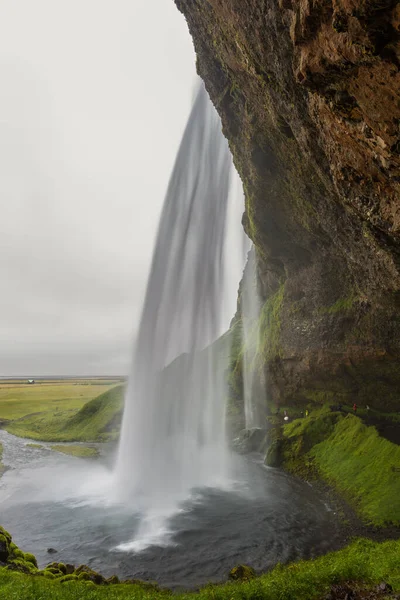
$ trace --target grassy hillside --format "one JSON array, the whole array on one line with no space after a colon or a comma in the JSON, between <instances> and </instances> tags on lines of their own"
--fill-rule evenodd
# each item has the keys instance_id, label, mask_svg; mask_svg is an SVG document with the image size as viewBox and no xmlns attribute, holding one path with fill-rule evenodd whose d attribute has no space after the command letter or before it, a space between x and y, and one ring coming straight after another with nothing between
<instances>
[{"instance_id":1,"label":"grassy hillside","mask_svg":"<svg viewBox=\"0 0 400 600\"><path fill-rule=\"evenodd\" d=\"M344 415L338 412L332 412L326 407L305 418L297 419L283 427L283 435L274 441L267 455L266 463L275 466L281 465L290 472L308 479L319 476L337 489L353 506L366 522L377 526L400 525L400 446L380 437L374 426L367 426L357 417L351 414Z\"/></svg>"},{"instance_id":2,"label":"grassy hillside","mask_svg":"<svg viewBox=\"0 0 400 600\"><path fill-rule=\"evenodd\" d=\"M98 380L78 381L45 382L39 382L33 385L29 385L18 382L13 382L0 383L0 420L13 420L25 417L29 415L33 416L39 413L48 413L54 416L68 413L72 414L78 410L87 402L107 390L116 385L116 381L103 381Z\"/></svg>"},{"instance_id":3,"label":"grassy hillside","mask_svg":"<svg viewBox=\"0 0 400 600\"><path fill-rule=\"evenodd\" d=\"M15 435L38 440L67 442L72 441L107 441L117 438L123 407L123 385L117 385L81 406L77 412L71 410L60 412L45 411L39 414L29 415L22 419L11 421L5 425L6 430Z\"/></svg>"},{"instance_id":4,"label":"grassy hillside","mask_svg":"<svg viewBox=\"0 0 400 600\"><path fill-rule=\"evenodd\" d=\"M310 454L314 458L320 472L325 479L333 484L358 510L361 515L368 521L376 525L386 525L392 523L400 526L400 446L394 444L379 436L375 428L366 426L356 417L349 415L337 423L330 437L314 447Z\"/></svg>"},{"instance_id":5,"label":"grassy hillside","mask_svg":"<svg viewBox=\"0 0 400 600\"><path fill-rule=\"evenodd\" d=\"M400 591L400 564L398 559L400 552L400 541L388 541L381 544L362 539L355 541L346 548L311 561L302 561L285 566L278 566L268 573L258 577L242 581L232 581L226 584L205 586L200 591L174 594L175 600L312 600L326 597L332 587L342 583L346 585L350 582L351 589L364 590L374 587L384 581L391 585L395 591ZM66 577L61 573L55 575L48 571L42 571L40 576L23 574L0 567L0 597L13 600L141 600L164 597L171 594L145 584L131 583L96 585L91 581L79 581L72 575ZM389 597L385 592L372 596L361 595L356 597L380 598Z\"/></svg>"}]
</instances>

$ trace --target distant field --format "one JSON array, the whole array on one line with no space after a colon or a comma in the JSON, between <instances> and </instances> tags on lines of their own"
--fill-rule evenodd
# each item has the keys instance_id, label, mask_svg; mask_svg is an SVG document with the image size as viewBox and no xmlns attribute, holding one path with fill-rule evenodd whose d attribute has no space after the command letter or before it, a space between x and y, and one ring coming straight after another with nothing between
<instances>
[{"instance_id":1,"label":"distant field","mask_svg":"<svg viewBox=\"0 0 400 600\"><path fill-rule=\"evenodd\" d=\"M9 432L18 436L43 441L65 442L76 441L110 441L118 438L123 408L124 386L120 380L101 381L97 380L66 380L56 382L46 381L29 385L21 383L0 382L0 425Z\"/></svg>"},{"instance_id":2,"label":"distant field","mask_svg":"<svg viewBox=\"0 0 400 600\"><path fill-rule=\"evenodd\" d=\"M85 403L118 384L118 380L99 380L86 380L43 381L30 385L22 382L0 381L0 420L13 420L40 413L45 413L49 417L65 416L71 415L78 411Z\"/></svg>"}]
</instances>

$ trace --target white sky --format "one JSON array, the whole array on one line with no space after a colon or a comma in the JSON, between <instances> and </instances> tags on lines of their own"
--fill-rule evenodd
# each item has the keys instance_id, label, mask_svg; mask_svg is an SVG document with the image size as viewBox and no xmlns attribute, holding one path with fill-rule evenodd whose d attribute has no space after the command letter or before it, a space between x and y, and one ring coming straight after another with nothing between
<instances>
[{"instance_id":1,"label":"white sky","mask_svg":"<svg viewBox=\"0 0 400 600\"><path fill-rule=\"evenodd\" d=\"M127 374L131 348L139 315L155 233L167 183L191 105L195 76L195 57L185 21L171 0L0 0L0 375Z\"/></svg>"}]
</instances>

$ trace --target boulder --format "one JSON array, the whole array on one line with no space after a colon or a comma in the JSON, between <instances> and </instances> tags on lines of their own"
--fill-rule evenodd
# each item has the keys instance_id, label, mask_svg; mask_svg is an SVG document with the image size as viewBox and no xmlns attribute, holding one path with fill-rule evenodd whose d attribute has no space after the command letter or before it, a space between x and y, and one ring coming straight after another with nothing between
<instances>
[{"instance_id":1,"label":"boulder","mask_svg":"<svg viewBox=\"0 0 400 600\"><path fill-rule=\"evenodd\" d=\"M282 450L283 440L278 438L273 441L269 446L265 457L264 464L270 467L280 467L282 464Z\"/></svg>"},{"instance_id":2,"label":"boulder","mask_svg":"<svg viewBox=\"0 0 400 600\"><path fill-rule=\"evenodd\" d=\"M252 428L250 429L244 429L240 431L238 437L233 440L232 444L235 451L241 454L244 454L254 452L261 452L264 444L267 432L265 429L259 428Z\"/></svg>"},{"instance_id":3,"label":"boulder","mask_svg":"<svg viewBox=\"0 0 400 600\"><path fill-rule=\"evenodd\" d=\"M229 574L229 579L237 581L237 580L246 581L251 579L255 577L256 573L252 567L245 565L238 565L231 570Z\"/></svg>"}]
</instances>

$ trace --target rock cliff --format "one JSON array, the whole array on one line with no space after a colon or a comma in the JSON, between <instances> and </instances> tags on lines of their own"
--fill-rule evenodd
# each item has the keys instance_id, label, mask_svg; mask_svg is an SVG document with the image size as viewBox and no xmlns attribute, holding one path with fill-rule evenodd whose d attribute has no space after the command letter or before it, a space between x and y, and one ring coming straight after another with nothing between
<instances>
[{"instance_id":1,"label":"rock cliff","mask_svg":"<svg viewBox=\"0 0 400 600\"><path fill-rule=\"evenodd\" d=\"M330 400L365 403L382 410L398 410L400 406L400 154L400 42L400 3L386 0L174 0L187 19L197 55L197 68L219 113L245 190L246 208L242 224L256 246L260 287L266 312L265 325L262 362L269 398L277 404Z\"/></svg>"}]
</instances>

